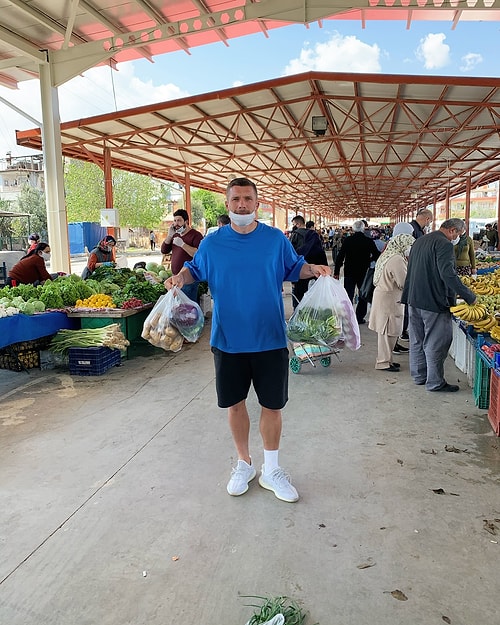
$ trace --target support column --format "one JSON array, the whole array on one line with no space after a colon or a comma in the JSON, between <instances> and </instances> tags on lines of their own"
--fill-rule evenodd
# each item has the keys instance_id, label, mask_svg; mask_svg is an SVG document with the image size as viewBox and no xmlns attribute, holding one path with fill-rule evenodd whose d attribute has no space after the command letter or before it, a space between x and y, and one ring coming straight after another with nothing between
<instances>
[{"instance_id":1,"label":"support column","mask_svg":"<svg viewBox=\"0 0 500 625\"><path fill-rule=\"evenodd\" d=\"M467 235L470 231L470 225L469 227L470 219L470 215L471 201L470 203L471 195L471 178L469 175L466 180L466 184L465 207L465 213L464 217L466 228Z\"/></svg>"},{"instance_id":2,"label":"support column","mask_svg":"<svg viewBox=\"0 0 500 625\"><path fill-rule=\"evenodd\" d=\"M500 181L496 181L496 204L497 226L497 232L500 224ZM497 243L497 250L500 249L500 240L498 245Z\"/></svg>"},{"instance_id":3,"label":"support column","mask_svg":"<svg viewBox=\"0 0 500 625\"><path fill-rule=\"evenodd\" d=\"M450 217L450 192L449 185L446 190L445 207L445 220L448 220Z\"/></svg>"},{"instance_id":4,"label":"support column","mask_svg":"<svg viewBox=\"0 0 500 625\"><path fill-rule=\"evenodd\" d=\"M110 209L114 208L113 189L112 175L111 158L111 153L110 148L106 147L103 154L104 160L104 177L105 199L105 208ZM107 234L113 236L116 240L118 239L116 229L115 227L107 226ZM116 249L114 246L113 251L115 257Z\"/></svg>"},{"instance_id":5,"label":"support column","mask_svg":"<svg viewBox=\"0 0 500 625\"><path fill-rule=\"evenodd\" d=\"M189 218L189 224L192 228L192 220L191 203L190 180L190 175L186 172L184 182L184 190L185 210L187 211Z\"/></svg>"},{"instance_id":6,"label":"support column","mask_svg":"<svg viewBox=\"0 0 500 625\"><path fill-rule=\"evenodd\" d=\"M42 111L42 138L44 169L45 192L47 211L48 237L51 250L51 270L71 273L67 216L64 192L64 179L58 96L57 88L52 86L51 68L50 64L40 66L40 88Z\"/></svg>"}]
</instances>

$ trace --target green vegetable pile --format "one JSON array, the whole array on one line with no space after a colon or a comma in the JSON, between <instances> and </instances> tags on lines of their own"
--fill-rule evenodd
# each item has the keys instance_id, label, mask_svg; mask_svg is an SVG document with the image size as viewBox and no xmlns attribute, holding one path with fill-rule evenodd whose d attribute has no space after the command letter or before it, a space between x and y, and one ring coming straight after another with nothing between
<instances>
[{"instance_id":1,"label":"green vegetable pile","mask_svg":"<svg viewBox=\"0 0 500 625\"><path fill-rule=\"evenodd\" d=\"M101 266L96 268L92 274L92 279L100 283L105 282L112 283L120 287L124 287L129 278L136 275L134 271L128 268L117 268L105 266Z\"/></svg>"},{"instance_id":2,"label":"green vegetable pile","mask_svg":"<svg viewBox=\"0 0 500 625\"><path fill-rule=\"evenodd\" d=\"M16 287L7 286L0 289L0 298L4 303L5 308L12 306L25 314L31 314L48 309L61 309L74 306L77 300L84 300L97 293L102 293L111 295L116 306L120 307L124 302L133 298L140 300L145 304L154 303L166 292L163 283L154 284L147 280L143 273L126 268L98 267L92 275L92 279L82 280L78 275L74 274L59 277L52 281L48 280L42 285L34 286L30 284L22 284Z\"/></svg>"},{"instance_id":3,"label":"green vegetable pile","mask_svg":"<svg viewBox=\"0 0 500 625\"><path fill-rule=\"evenodd\" d=\"M331 308L319 309L305 306L304 308L298 307L290 319L287 325L287 336L291 341L301 343L322 345L332 347L337 343L341 334L341 324L335 312Z\"/></svg>"},{"instance_id":4,"label":"green vegetable pile","mask_svg":"<svg viewBox=\"0 0 500 625\"><path fill-rule=\"evenodd\" d=\"M260 625L279 615L284 615L283 625L305 625L308 614L302 610L296 602L285 596L278 596L269 598L261 597L248 597L262 600L262 606L252 604L252 606L258 609L250 619L246 625Z\"/></svg>"},{"instance_id":5,"label":"green vegetable pile","mask_svg":"<svg viewBox=\"0 0 500 625\"><path fill-rule=\"evenodd\" d=\"M140 274L130 276L123 287L118 291L112 294L114 304L118 307L121 307L124 302L132 298L136 298L140 300L144 303L154 303L158 300L160 296L165 294L165 288L163 284L152 284Z\"/></svg>"}]
</instances>

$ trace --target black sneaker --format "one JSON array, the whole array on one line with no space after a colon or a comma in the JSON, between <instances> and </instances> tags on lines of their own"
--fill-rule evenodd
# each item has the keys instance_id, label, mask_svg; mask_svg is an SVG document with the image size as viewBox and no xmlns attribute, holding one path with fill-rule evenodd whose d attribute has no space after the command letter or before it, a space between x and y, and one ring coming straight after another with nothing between
<instances>
[{"instance_id":1,"label":"black sneaker","mask_svg":"<svg viewBox=\"0 0 500 625\"><path fill-rule=\"evenodd\" d=\"M393 353L396 354L404 354L409 352L410 351L409 348L396 344L393 349Z\"/></svg>"},{"instance_id":2,"label":"black sneaker","mask_svg":"<svg viewBox=\"0 0 500 625\"><path fill-rule=\"evenodd\" d=\"M435 392L455 392L459 391L459 386L457 385L453 385L446 383L445 384L438 388L434 389L430 389L430 391Z\"/></svg>"},{"instance_id":3,"label":"black sneaker","mask_svg":"<svg viewBox=\"0 0 500 625\"><path fill-rule=\"evenodd\" d=\"M403 331L399 338L401 340L405 341L409 341L409 335L407 331Z\"/></svg>"}]
</instances>

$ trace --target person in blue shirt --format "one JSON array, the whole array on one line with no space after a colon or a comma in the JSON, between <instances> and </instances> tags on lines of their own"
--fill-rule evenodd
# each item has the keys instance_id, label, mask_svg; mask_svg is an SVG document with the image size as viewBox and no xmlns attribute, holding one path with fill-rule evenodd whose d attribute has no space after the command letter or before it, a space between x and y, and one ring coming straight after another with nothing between
<instances>
[{"instance_id":1,"label":"person in blue shirt","mask_svg":"<svg viewBox=\"0 0 500 625\"><path fill-rule=\"evenodd\" d=\"M305 259L297 254L288 240L279 229L257 222L258 196L256 185L246 178L238 178L231 181L226 190L226 203L231 223L220 228L202 241L194 258L185 263L180 272L165 281L166 288L181 287L194 281L207 281L214 301L210 344L214 355L217 394L219 407L228 409L229 422L238 457L237 467L233 468L227 491L232 496L243 495L248 489L248 483L257 476L249 451L250 420L246 404L247 395L252 383L261 407L260 431L264 447L264 462L259 480L260 486L273 492L279 499L289 502L297 501L299 496L289 477L279 465L278 457L282 426L281 411L288 399L288 354L282 288L283 282L332 274L329 267L306 263Z\"/></svg>"}]
</instances>

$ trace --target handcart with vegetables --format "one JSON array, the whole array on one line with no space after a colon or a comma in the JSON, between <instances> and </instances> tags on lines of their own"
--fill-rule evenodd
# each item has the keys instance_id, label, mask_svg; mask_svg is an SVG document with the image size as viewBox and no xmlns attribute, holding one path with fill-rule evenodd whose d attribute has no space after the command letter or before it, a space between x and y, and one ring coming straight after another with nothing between
<instances>
[{"instance_id":1,"label":"handcart with vegetables","mask_svg":"<svg viewBox=\"0 0 500 625\"><path fill-rule=\"evenodd\" d=\"M322 276L316 280L297 307L287 325L287 336L291 344L293 355L290 359L290 368L293 373L299 373L303 363L307 362L314 367L317 361L324 367L329 367L331 363L331 356L335 355L340 362L339 352L346 346L353 351L360 348L360 340L359 329L353 308L345 290L340 282L329 276Z\"/></svg>"}]
</instances>

